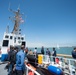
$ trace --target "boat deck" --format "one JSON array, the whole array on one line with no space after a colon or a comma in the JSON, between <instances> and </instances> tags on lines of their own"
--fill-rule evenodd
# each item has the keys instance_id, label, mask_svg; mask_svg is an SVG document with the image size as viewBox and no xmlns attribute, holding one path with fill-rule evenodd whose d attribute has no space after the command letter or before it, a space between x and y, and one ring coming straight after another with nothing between
<instances>
[{"instance_id":1,"label":"boat deck","mask_svg":"<svg viewBox=\"0 0 76 75\"><path fill-rule=\"evenodd\" d=\"M6 64L0 64L0 75L7 75L8 74L7 70L4 69L4 68Z\"/></svg>"},{"instance_id":2,"label":"boat deck","mask_svg":"<svg viewBox=\"0 0 76 75\"><path fill-rule=\"evenodd\" d=\"M53 56L52 58L51 56L49 60L48 56L44 55L43 57L43 61L42 61L45 69L47 65L49 62L49 64L60 68L63 69L64 75L76 75L76 60L75 59L71 59L59 57L55 57L55 59L58 58L59 60L59 62L54 64L53 59L52 60ZM0 75L7 75L8 74L7 70L4 69L4 68L7 63L8 62L1 62L0 60ZM26 65L27 71L26 69L26 74L24 75L28 75L28 70L31 69L29 70L33 71L30 67ZM33 72L37 74L35 75L41 75L36 72L35 71Z\"/></svg>"}]
</instances>

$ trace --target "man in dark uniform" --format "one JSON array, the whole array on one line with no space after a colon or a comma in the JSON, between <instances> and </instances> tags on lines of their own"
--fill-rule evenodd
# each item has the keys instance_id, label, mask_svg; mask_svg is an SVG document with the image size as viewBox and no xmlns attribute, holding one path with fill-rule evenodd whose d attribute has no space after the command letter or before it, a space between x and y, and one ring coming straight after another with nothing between
<instances>
[{"instance_id":1,"label":"man in dark uniform","mask_svg":"<svg viewBox=\"0 0 76 75\"><path fill-rule=\"evenodd\" d=\"M53 58L55 64L55 58L57 53L54 47L53 50L52 54Z\"/></svg>"},{"instance_id":2,"label":"man in dark uniform","mask_svg":"<svg viewBox=\"0 0 76 75\"><path fill-rule=\"evenodd\" d=\"M75 60L76 59L76 46L72 52L72 56Z\"/></svg>"}]
</instances>

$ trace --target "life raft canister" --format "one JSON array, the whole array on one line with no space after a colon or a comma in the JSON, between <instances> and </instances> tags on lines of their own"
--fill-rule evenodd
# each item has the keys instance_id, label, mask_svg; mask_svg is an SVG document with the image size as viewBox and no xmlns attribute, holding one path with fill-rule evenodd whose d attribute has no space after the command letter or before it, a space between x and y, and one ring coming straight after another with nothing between
<instances>
[{"instance_id":1,"label":"life raft canister","mask_svg":"<svg viewBox=\"0 0 76 75\"><path fill-rule=\"evenodd\" d=\"M63 72L60 68L50 65L49 67L48 65L48 70L56 75L60 75L64 73Z\"/></svg>"}]
</instances>

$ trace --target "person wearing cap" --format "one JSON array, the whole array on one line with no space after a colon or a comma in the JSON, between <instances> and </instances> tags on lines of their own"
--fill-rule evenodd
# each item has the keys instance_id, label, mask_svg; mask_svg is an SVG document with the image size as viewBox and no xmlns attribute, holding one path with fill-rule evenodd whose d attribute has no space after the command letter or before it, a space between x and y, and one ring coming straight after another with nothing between
<instances>
[{"instance_id":1,"label":"person wearing cap","mask_svg":"<svg viewBox=\"0 0 76 75\"><path fill-rule=\"evenodd\" d=\"M16 75L23 75L24 73L25 67L24 63L25 59L25 55L24 51L25 47L24 45L21 45L21 50L17 52L19 53L16 54Z\"/></svg>"}]
</instances>

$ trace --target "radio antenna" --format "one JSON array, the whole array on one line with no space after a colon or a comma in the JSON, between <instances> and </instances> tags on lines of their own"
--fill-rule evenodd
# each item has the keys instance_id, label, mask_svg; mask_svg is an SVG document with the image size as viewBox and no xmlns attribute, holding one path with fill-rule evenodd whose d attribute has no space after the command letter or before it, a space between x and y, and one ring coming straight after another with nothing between
<instances>
[{"instance_id":1,"label":"radio antenna","mask_svg":"<svg viewBox=\"0 0 76 75\"><path fill-rule=\"evenodd\" d=\"M9 5L8 9L10 12L10 2Z\"/></svg>"},{"instance_id":2,"label":"radio antenna","mask_svg":"<svg viewBox=\"0 0 76 75\"><path fill-rule=\"evenodd\" d=\"M20 3L18 6L18 10L20 10Z\"/></svg>"}]
</instances>

